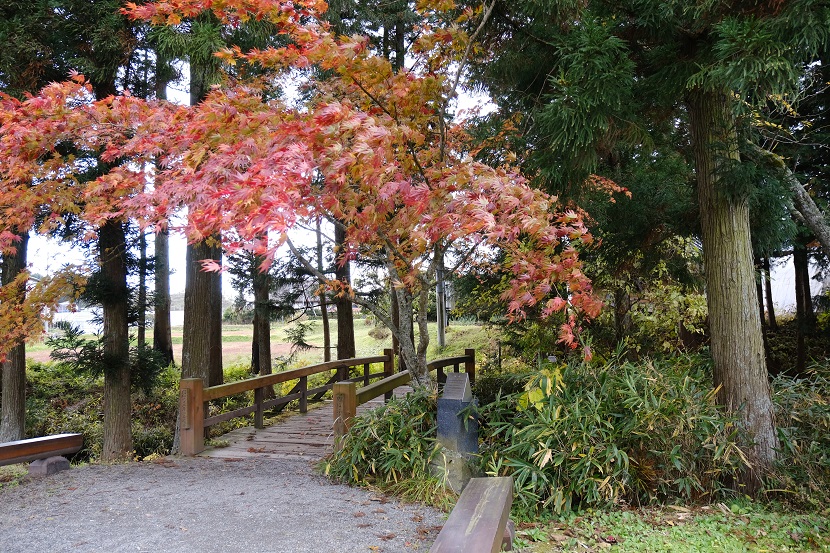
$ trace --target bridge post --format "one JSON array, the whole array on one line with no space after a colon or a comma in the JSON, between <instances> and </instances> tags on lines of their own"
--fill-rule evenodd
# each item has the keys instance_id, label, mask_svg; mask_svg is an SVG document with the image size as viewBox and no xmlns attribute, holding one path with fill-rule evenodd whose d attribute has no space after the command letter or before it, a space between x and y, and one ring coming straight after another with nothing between
<instances>
[{"instance_id":1,"label":"bridge post","mask_svg":"<svg viewBox=\"0 0 830 553\"><path fill-rule=\"evenodd\" d=\"M465 349L465 356L468 358L465 362L465 371L469 376L469 380L471 385L473 385L475 381L475 349Z\"/></svg>"},{"instance_id":2,"label":"bridge post","mask_svg":"<svg viewBox=\"0 0 830 553\"><path fill-rule=\"evenodd\" d=\"M180 380L179 414L180 454L187 456L193 456L204 450L204 416L203 383L202 378L190 378Z\"/></svg>"},{"instance_id":3,"label":"bridge post","mask_svg":"<svg viewBox=\"0 0 830 553\"><path fill-rule=\"evenodd\" d=\"M394 375L394 352L392 348L387 348L383 350L386 360L384 361L383 368L384 378ZM393 391L389 391L384 394L384 400L389 401L393 396Z\"/></svg>"},{"instance_id":4,"label":"bridge post","mask_svg":"<svg viewBox=\"0 0 830 553\"><path fill-rule=\"evenodd\" d=\"M299 378L300 392L299 407L300 413L307 413L308 395L308 376L303 376Z\"/></svg>"},{"instance_id":5,"label":"bridge post","mask_svg":"<svg viewBox=\"0 0 830 553\"><path fill-rule=\"evenodd\" d=\"M254 418L254 428L260 429L264 428L264 414L263 403L265 394L264 389L260 387L254 390L254 402L256 408Z\"/></svg>"},{"instance_id":6,"label":"bridge post","mask_svg":"<svg viewBox=\"0 0 830 553\"><path fill-rule=\"evenodd\" d=\"M334 384L332 391L333 395L334 442L335 448L339 450L341 448L342 440L352 424L353 420L356 415L357 402L356 395L356 383L352 382L339 382Z\"/></svg>"}]
</instances>

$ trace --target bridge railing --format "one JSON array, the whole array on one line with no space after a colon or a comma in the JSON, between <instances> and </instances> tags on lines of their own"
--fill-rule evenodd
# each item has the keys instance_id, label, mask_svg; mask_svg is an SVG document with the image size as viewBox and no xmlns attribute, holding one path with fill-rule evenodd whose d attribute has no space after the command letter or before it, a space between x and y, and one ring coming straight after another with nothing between
<instances>
[{"instance_id":1,"label":"bridge railing","mask_svg":"<svg viewBox=\"0 0 830 553\"><path fill-rule=\"evenodd\" d=\"M334 429L335 444L339 444L342 438L351 426L358 406L382 395L387 399L391 397L393 390L410 382L411 376L408 371L394 374L376 382L357 388L356 383L352 381L345 381L337 382L332 389ZM438 359L427 363L428 371L437 371L437 378L439 385L446 381L445 368L452 367L453 372L460 372L461 365L469 376L471 385L475 380L475 349L465 349L465 354L461 356Z\"/></svg>"},{"instance_id":2,"label":"bridge railing","mask_svg":"<svg viewBox=\"0 0 830 553\"><path fill-rule=\"evenodd\" d=\"M346 359L327 362L273 374L261 376L212 387L204 387L201 378L185 379L180 380L179 413L180 454L185 455L194 455L204 450L204 432L206 428L218 423L254 413L254 427L263 428L263 412L284 405L298 399L300 412L306 413L308 401L317 401L338 382L361 382L368 387L373 379L392 376L394 372L394 361L392 349L385 349L383 355L371 357ZM254 390L254 405L205 418L207 402L243 393ZM298 380L288 395L266 400L266 389L273 385ZM324 385L308 389L308 377L316 374L334 373ZM350 379L350 372L353 367L363 367L362 375ZM371 365L383 363L383 372L371 373Z\"/></svg>"}]
</instances>

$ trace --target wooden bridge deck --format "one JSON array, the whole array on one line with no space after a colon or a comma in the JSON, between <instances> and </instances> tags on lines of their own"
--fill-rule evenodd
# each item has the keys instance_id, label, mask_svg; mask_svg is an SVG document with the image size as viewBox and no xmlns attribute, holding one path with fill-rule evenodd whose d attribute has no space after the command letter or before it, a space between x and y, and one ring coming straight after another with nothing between
<instances>
[{"instance_id":1,"label":"wooden bridge deck","mask_svg":"<svg viewBox=\"0 0 830 553\"><path fill-rule=\"evenodd\" d=\"M310 405L308 412L304 414L295 412L277 423L262 429L247 427L236 429L215 440L230 443L224 447L209 447L198 455L202 457L233 459L253 458L268 459L307 459L313 461L318 461L333 451L333 408L331 400L326 400L320 405ZM380 397L358 407L358 414L382 405L384 398ZM395 396L404 395L412 389L407 386L395 390Z\"/></svg>"}]
</instances>

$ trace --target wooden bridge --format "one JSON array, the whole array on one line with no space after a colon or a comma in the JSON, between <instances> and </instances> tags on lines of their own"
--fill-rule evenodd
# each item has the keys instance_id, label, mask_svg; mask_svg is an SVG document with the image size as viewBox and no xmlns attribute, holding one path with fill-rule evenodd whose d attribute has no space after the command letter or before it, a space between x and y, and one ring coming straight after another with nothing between
<instances>
[{"instance_id":1,"label":"wooden bridge","mask_svg":"<svg viewBox=\"0 0 830 553\"><path fill-rule=\"evenodd\" d=\"M320 459L332 451L340 437L347 431L354 417L361 412L379 406L394 395L408 392L409 372L394 372L394 357L391 349L387 349L380 356L332 361L283 372L205 388L201 379L182 379L180 387L180 430L182 454L235 459L250 457ZM445 380L445 368L457 372L462 369L470 375L471 383L475 378L475 350L467 349L464 356L439 359L428 363L429 371L436 371L439 383ZM204 437L207 429L214 424L254 413L254 426L234 430L215 440L223 445L206 448ZM254 391L253 404L233 411L205 416L209 412L209 402ZM296 400L299 412L268 427L264 427L264 414L267 410L283 408ZM266 400L266 391L276 384L295 383L289 394ZM315 375L326 383L309 389L309 377ZM323 399L328 390L332 390L332 399ZM311 402L322 403L309 409Z\"/></svg>"}]
</instances>

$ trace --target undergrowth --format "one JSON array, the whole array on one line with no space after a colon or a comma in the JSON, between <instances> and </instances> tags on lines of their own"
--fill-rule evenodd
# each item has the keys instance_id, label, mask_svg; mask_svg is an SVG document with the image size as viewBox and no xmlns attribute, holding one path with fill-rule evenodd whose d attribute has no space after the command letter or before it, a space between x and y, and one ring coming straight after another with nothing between
<instances>
[{"instance_id":1,"label":"undergrowth","mask_svg":"<svg viewBox=\"0 0 830 553\"><path fill-rule=\"evenodd\" d=\"M491 475L511 475L514 479L514 516L525 520L552 515L624 505L643 506L680 503L688 505L736 501L743 497L737 478L748 467L743 445L748 442L737 419L718 408L711 382L711 361L703 355L685 355L660 360L629 362L618 358L602 364L549 365L529 375L502 375L478 381L475 392L482 395L479 468ZM429 464L435 455L435 397L420 392L392 402L366 416L358 417L341 450L324 463L324 472L340 480L379 487L424 490L441 483L430 479ZM801 509L820 510L830 502L830 370L816 365L807 379L779 377L772 382L781 446L776 470L767 476L764 499Z\"/></svg>"},{"instance_id":2,"label":"undergrowth","mask_svg":"<svg viewBox=\"0 0 830 553\"><path fill-rule=\"evenodd\" d=\"M394 398L382 406L356 418L354 424L341 443L342 447L322 463L322 469L325 474L343 482L374 487L412 501L425 502L445 509L455 502L455 495L445 490L441 479L433 476L430 471L430 464L439 451L436 440L436 395L423 390L417 390L404 398Z\"/></svg>"}]
</instances>

